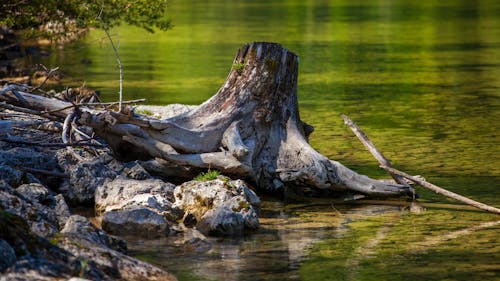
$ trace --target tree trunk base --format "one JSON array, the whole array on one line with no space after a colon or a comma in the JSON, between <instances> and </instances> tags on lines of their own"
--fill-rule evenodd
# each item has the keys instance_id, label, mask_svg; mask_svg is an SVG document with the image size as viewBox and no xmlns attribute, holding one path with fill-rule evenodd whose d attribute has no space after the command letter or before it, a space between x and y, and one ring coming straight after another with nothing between
<instances>
[{"instance_id":1,"label":"tree trunk base","mask_svg":"<svg viewBox=\"0 0 500 281\"><path fill-rule=\"evenodd\" d=\"M79 106L75 116L76 123L92 127L98 135L105 139L118 157L128 160L158 158L167 166L185 169L215 169L227 174L248 180L262 190L273 192L283 191L286 187L299 188L314 188L353 192L373 196L398 196L409 193L408 186L375 180L359 174L320 154L308 144L308 137L314 129L300 119L297 98L298 56L278 44L260 42L245 45L239 50L233 62L233 67L224 84L214 96L196 108L187 110L167 119L159 120L135 114L131 111L115 112ZM23 93L22 101L11 91L0 94L0 100L38 110L52 111L72 105L68 103ZM72 107L50 114L63 119L73 111Z\"/></svg>"}]
</instances>

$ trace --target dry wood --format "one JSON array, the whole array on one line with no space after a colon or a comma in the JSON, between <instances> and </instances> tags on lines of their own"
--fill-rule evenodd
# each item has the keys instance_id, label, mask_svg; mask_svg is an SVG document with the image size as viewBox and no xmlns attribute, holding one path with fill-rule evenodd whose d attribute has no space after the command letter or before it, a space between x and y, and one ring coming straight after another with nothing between
<instances>
[{"instance_id":1,"label":"dry wood","mask_svg":"<svg viewBox=\"0 0 500 281\"><path fill-rule=\"evenodd\" d=\"M400 196L409 193L409 186L380 181L361 175L322 155L309 145L307 139L313 128L300 119L297 98L298 57L277 43L252 43L244 46L237 54L233 64L240 66L231 70L224 84L214 96L196 108L178 113L172 117L161 120L135 114L126 108L118 112L92 109L86 106L79 106L75 123L92 127L97 135L106 140L117 157L126 160L145 160L155 158L163 160L168 170L175 166L182 170L193 168L208 168L217 169L224 173L248 180L259 188L268 191L284 191L284 188L311 187L351 192L374 196ZM20 92L31 109L48 112L63 121L73 110L70 103ZM21 104L20 99L10 93L0 95L0 100L16 105Z\"/></svg>"},{"instance_id":2,"label":"dry wood","mask_svg":"<svg viewBox=\"0 0 500 281\"><path fill-rule=\"evenodd\" d=\"M408 179L418 184L435 192L445 196L462 202L480 209L493 213L500 214L500 209L485 204L468 198L445 189L414 176L412 176L396 169L382 165L381 167L389 172L390 172Z\"/></svg>"},{"instance_id":3,"label":"dry wood","mask_svg":"<svg viewBox=\"0 0 500 281\"><path fill-rule=\"evenodd\" d=\"M392 167L390 161L382 154L368 137L347 115L343 114L342 117L345 123L352 131L358 138L379 163L381 165L388 167ZM395 181L400 184L404 185L408 188L411 193L414 200L416 196L414 189L406 182L405 178L393 173L388 172Z\"/></svg>"},{"instance_id":4,"label":"dry wood","mask_svg":"<svg viewBox=\"0 0 500 281\"><path fill-rule=\"evenodd\" d=\"M16 144L29 145L35 146L52 147L61 147L59 148L68 147L83 147L87 146L92 147L106 147L105 145L90 143L83 142L67 143L60 143L40 142L28 141L9 138L0 138L0 141Z\"/></svg>"}]
</instances>

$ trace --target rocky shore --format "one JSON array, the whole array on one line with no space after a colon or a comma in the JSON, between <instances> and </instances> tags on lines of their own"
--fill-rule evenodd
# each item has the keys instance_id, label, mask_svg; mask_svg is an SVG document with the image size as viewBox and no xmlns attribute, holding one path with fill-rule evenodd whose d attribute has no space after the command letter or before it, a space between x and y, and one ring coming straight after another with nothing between
<instances>
[{"instance_id":1,"label":"rocky shore","mask_svg":"<svg viewBox=\"0 0 500 281\"><path fill-rule=\"evenodd\" d=\"M47 143L57 143L60 138L61 124L9 111L4 109L0 114L0 129L0 164L0 280L177 280L173 275L157 267L128 256L126 241L119 237L132 236L147 238L170 237L184 237L184 243L195 251L201 252L210 250L211 246L205 236L238 236L258 228L259 198L244 181L231 179L222 175L174 184L154 171L155 160L130 162L126 163L118 161L104 148L61 148ZM78 209L82 206L93 210L95 215L82 216ZM15 140L29 140L43 145L27 145Z\"/></svg>"}]
</instances>

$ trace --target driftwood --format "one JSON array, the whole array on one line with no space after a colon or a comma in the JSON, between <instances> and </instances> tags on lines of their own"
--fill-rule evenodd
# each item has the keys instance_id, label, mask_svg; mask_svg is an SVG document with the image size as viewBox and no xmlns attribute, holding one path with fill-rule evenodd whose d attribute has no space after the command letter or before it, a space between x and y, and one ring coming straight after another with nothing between
<instances>
[{"instance_id":1,"label":"driftwood","mask_svg":"<svg viewBox=\"0 0 500 281\"><path fill-rule=\"evenodd\" d=\"M390 162L377 148L364 132L346 115L343 114L342 117L345 124L349 127L362 143L380 164L386 167L392 167ZM398 183L407 187L412 194L412 195L415 200L416 194L414 190L407 182L404 177L397 174L391 173L389 170L389 173L394 180Z\"/></svg>"},{"instance_id":2,"label":"driftwood","mask_svg":"<svg viewBox=\"0 0 500 281\"><path fill-rule=\"evenodd\" d=\"M471 199L455 193L447 190L421 179L421 178L409 175L405 173L390 167L384 166L380 166L389 172L400 176L408 179L416 183L437 193L445 196L462 202L480 209L493 213L500 214L500 209L485 204Z\"/></svg>"},{"instance_id":3,"label":"driftwood","mask_svg":"<svg viewBox=\"0 0 500 281\"><path fill-rule=\"evenodd\" d=\"M300 120L297 97L298 56L276 43L252 43L244 46L238 52L226 81L219 91L211 98L199 106L170 118L159 120L136 114L126 106L122 112L99 110L85 106L72 107L70 103L18 91L16 96L12 91L0 93L0 100L16 106L28 108L64 120L74 111L74 123L92 127L98 136L105 139L116 155L125 160L158 158L165 168L207 168L219 170L223 173L246 179L262 190L281 191L289 187L311 187L359 193L372 196L398 196L412 193L406 185L375 180L359 174L320 154L309 145L307 139L314 128Z\"/></svg>"},{"instance_id":4,"label":"driftwood","mask_svg":"<svg viewBox=\"0 0 500 281\"><path fill-rule=\"evenodd\" d=\"M341 115L346 125L350 127L353 132L379 163L381 168L385 169L394 179L398 183L408 186L413 193L415 191L406 183L405 179L409 180L442 195L462 202L480 209L493 213L500 214L500 209L476 201L452 192L428 182L420 177L412 176L393 168L389 160L383 156L383 155L376 147L362 130L346 115Z\"/></svg>"}]
</instances>

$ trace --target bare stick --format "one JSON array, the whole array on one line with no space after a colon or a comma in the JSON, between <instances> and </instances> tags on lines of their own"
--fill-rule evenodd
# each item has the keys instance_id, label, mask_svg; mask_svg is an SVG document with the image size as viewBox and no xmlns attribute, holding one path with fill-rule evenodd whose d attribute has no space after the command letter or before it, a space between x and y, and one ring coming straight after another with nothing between
<instances>
[{"instance_id":1,"label":"bare stick","mask_svg":"<svg viewBox=\"0 0 500 281\"><path fill-rule=\"evenodd\" d=\"M49 70L44 66L42 64L42 67L47 75L42 83L36 87L32 89L31 88L31 92L33 92L42 88L44 85L51 77L55 72L59 70L59 67L53 68Z\"/></svg>"},{"instance_id":2,"label":"bare stick","mask_svg":"<svg viewBox=\"0 0 500 281\"><path fill-rule=\"evenodd\" d=\"M38 142L33 142L29 141L19 140L8 138L0 138L0 141L17 144L30 145L38 146L51 147L81 147L85 146L98 147L105 147L105 145L96 144L92 143L77 142L73 143L58 143Z\"/></svg>"},{"instance_id":3,"label":"bare stick","mask_svg":"<svg viewBox=\"0 0 500 281\"><path fill-rule=\"evenodd\" d=\"M122 94L123 74L123 70L119 54L117 49L110 35L107 27L106 27L102 21L101 22L102 26L103 24L103 29L105 32L108 38L115 53L115 54L119 68L120 79L119 82L119 112L123 111L122 110Z\"/></svg>"},{"instance_id":4,"label":"bare stick","mask_svg":"<svg viewBox=\"0 0 500 281\"><path fill-rule=\"evenodd\" d=\"M86 106L91 105L91 106L108 105L114 105L118 104L121 102L119 101L117 102L104 102L86 103L80 103L76 105L82 105ZM144 102L147 100L145 98L141 98L141 99L130 100L122 101L121 103L124 104L128 104Z\"/></svg>"},{"instance_id":5,"label":"bare stick","mask_svg":"<svg viewBox=\"0 0 500 281\"><path fill-rule=\"evenodd\" d=\"M452 192L440 187L414 176L409 175L405 173L395 169L387 166L381 165L380 167L390 172L410 180L418 184L435 192L445 196L462 202L480 209L493 213L500 214L500 209L484 204Z\"/></svg>"},{"instance_id":6,"label":"bare stick","mask_svg":"<svg viewBox=\"0 0 500 281\"><path fill-rule=\"evenodd\" d=\"M388 167L392 167L390 162L376 147L371 141L365 133L350 119L347 115L343 114L342 117L346 125L349 126L352 131L369 151L379 163L381 165ZM407 187L412 194L415 199L415 192L413 188L408 184L404 178L396 174L389 172L392 178L398 183L403 185Z\"/></svg>"},{"instance_id":7,"label":"bare stick","mask_svg":"<svg viewBox=\"0 0 500 281\"><path fill-rule=\"evenodd\" d=\"M119 101L117 102L104 102L84 103L79 103L68 105L68 106L57 109L51 111L41 112L44 113L49 114L65 110L73 107L82 106L98 106L115 105L120 103ZM143 98L139 99L123 101L122 100L122 104L130 104L144 102L147 100Z\"/></svg>"},{"instance_id":8,"label":"bare stick","mask_svg":"<svg viewBox=\"0 0 500 281\"><path fill-rule=\"evenodd\" d=\"M4 102L0 102L0 108L3 108L8 109L14 111L25 113L29 114L36 115L55 121L59 121L59 118L46 114L46 113L35 110L23 108L24 107L19 107L8 104Z\"/></svg>"}]
</instances>

